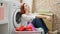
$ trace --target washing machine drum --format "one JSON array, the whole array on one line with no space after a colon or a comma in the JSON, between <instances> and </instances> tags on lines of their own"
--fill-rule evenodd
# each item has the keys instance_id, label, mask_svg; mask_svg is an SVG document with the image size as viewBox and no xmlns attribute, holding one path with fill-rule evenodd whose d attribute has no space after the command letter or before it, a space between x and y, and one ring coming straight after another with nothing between
<instances>
[{"instance_id":1,"label":"washing machine drum","mask_svg":"<svg viewBox=\"0 0 60 34\"><path fill-rule=\"evenodd\" d=\"M13 26L16 28L20 26L21 24L21 13L20 9L18 9L14 12L13 17Z\"/></svg>"}]
</instances>

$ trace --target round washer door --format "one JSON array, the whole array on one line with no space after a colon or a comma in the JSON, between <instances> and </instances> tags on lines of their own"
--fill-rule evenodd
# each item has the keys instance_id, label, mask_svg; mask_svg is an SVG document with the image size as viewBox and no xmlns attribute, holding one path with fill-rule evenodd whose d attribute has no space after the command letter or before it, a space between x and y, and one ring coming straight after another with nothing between
<instances>
[{"instance_id":1,"label":"round washer door","mask_svg":"<svg viewBox=\"0 0 60 34\"><path fill-rule=\"evenodd\" d=\"M19 9L15 10L15 11L13 15L13 25L15 28L20 26L21 25L21 21L20 18L21 20L20 16L21 18L20 14L21 16L20 11L21 13L20 9Z\"/></svg>"}]
</instances>

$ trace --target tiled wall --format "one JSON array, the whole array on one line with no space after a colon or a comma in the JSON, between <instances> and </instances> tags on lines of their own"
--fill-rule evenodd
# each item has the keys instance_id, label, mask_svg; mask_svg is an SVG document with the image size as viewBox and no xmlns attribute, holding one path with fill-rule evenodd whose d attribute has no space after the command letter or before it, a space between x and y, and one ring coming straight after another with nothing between
<instances>
[{"instance_id":1,"label":"tiled wall","mask_svg":"<svg viewBox=\"0 0 60 34\"><path fill-rule=\"evenodd\" d=\"M54 15L55 18L54 19L54 28L60 31L60 5L59 5L55 3L60 2L60 0L33 0L33 11L35 12L39 12L41 8L42 9L50 10L50 12L54 13L55 17Z\"/></svg>"}]
</instances>

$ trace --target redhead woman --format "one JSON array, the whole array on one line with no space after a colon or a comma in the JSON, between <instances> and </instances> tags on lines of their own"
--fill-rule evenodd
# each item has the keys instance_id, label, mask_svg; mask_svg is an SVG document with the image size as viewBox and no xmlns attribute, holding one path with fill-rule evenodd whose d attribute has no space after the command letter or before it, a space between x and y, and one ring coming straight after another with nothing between
<instances>
[{"instance_id":1,"label":"redhead woman","mask_svg":"<svg viewBox=\"0 0 60 34\"><path fill-rule=\"evenodd\" d=\"M44 29L45 33L47 33L48 29L42 18L47 18L47 16L43 16L36 13L30 13L29 9L30 11L30 7L26 4L24 3L21 7L21 14L22 12L21 18L21 22L22 24L21 25L25 27L28 26L28 22L33 24L35 27L35 28L40 28L40 27ZM36 17L37 17L37 18L36 19ZM37 26L38 27L36 27L36 26Z\"/></svg>"},{"instance_id":2,"label":"redhead woman","mask_svg":"<svg viewBox=\"0 0 60 34\"><path fill-rule=\"evenodd\" d=\"M30 9L29 5L28 5L25 3L23 3L21 7L21 25L26 27L28 24L28 22L30 22L34 19L37 14L34 14L30 13Z\"/></svg>"},{"instance_id":3,"label":"redhead woman","mask_svg":"<svg viewBox=\"0 0 60 34\"><path fill-rule=\"evenodd\" d=\"M34 16L34 18L36 17L32 14L31 14L29 10L30 10L30 7L26 4L24 3L21 7L21 14L22 12L21 17L21 21L23 26L27 26L27 22L32 20L33 18ZM33 15L33 16L32 17L32 15Z\"/></svg>"}]
</instances>

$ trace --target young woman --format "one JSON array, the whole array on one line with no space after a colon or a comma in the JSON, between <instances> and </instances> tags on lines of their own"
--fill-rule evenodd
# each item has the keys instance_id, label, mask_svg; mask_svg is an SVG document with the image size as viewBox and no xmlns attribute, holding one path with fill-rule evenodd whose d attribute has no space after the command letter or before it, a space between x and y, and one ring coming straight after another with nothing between
<instances>
[{"instance_id":1,"label":"young woman","mask_svg":"<svg viewBox=\"0 0 60 34\"><path fill-rule=\"evenodd\" d=\"M22 15L21 13L21 19L22 25L27 26L27 22L33 20L31 19L35 18L35 15L31 14L29 10L30 10L30 7L26 4L24 3L21 7L21 11Z\"/></svg>"},{"instance_id":2,"label":"young woman","mask_svg":"<svg viewBox=\"0 0 60 34\"><path fill-rule=\"evenodd\" d=\"M20 12L20 15L17 16L21 16L18 18L19 20L18 21L21 23L21 26L24 26L25 27L28 26L28 22L32 22L33 25L34 25L35 28L40 28L40 27L44 29L45 32L45 34L48 32L48 29L42 18L47 18L46 16L43 16L36 13L30 13L29 9L30 10L30 7L28 5L24 3L21 5L21 12ZM20 19L19 18L20 18Z\"/></svg>"}]
</instances>

